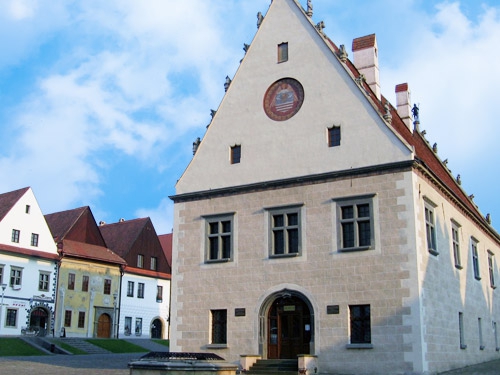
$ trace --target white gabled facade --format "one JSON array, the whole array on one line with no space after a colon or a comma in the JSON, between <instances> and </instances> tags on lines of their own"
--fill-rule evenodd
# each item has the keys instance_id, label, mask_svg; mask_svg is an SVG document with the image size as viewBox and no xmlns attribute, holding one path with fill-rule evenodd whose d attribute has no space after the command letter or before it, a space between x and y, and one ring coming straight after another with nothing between
<instances>
[{"instance_id":1,"label":"white gabled facade","mask_svg":"<svg viewBox=\"0 0 500 375\"><path fill-rule=\"evenodd\" d=\"M3 291L3 305L1 306L0 335L43 334L50 334L54 327L54 305L56 296L57 264L58 256L56 246L46 222L31 188L27 188L0 195L0 204L3 215L0 219L0 284L5 287Z\"/></svg>"},{"instance_id":2,"label":"white gabled facade","mask_svg":"<svg viewBox=\"0 0 500 375\"><path fill-rule=\"evenodd\" d=\"M170 281L169 279L147 275L148 272L142 269L132 269L128 268L123 275L120 304L119 331L119 338L164 339L169 339L170 289Z\"/></svg>"}]
</instances>

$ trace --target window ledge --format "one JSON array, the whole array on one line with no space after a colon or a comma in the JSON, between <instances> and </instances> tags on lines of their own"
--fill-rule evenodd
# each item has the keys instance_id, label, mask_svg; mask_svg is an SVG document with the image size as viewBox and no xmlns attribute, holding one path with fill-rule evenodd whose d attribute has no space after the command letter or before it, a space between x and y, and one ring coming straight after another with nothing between
<instances>
[{"instance_id":1,"label":"window ledge","mask_svg":"<svg viewBox=\"0 0 500 375\"><path fill-rule=\"evenodd\" d=\"M460 347L460 349L467 349L467 345L465 344L461 344Z\"/></svg>"},{"instance_id":2,"label":"window ledge","mask_svg":"<svg viewBox=\"0 0 500 375\"><path fill-rule=\"evenodd\" d=\"M479 281L481 280L481 277L479 276L475 276L475 279Z\"/></svg>"},{"instance_id":3,"label":"window ledge","mask_svg":"<svg viewBox=\"0 0 500 375\"><path fill-rule=\"evenodd\" d=\"M482 344L480 347L480 350L484 350L485 348L484 344L483 346Z\"/></svg>"},{"instance_id":4,"label":"window ledge","mask_svg":"<svg viewBox=\"0 0 500 375\"><path fill-rule=\"evenodd\" d=\"M364 344L360 343L358 344L348 344L346 345L346 349L372 349L374 348L373 344L369 343Z\"/></svg>"},{"instance_id":5,"label":"window ledge","mask_svg":"<svg viewBox=\"0 0 500 375\"><path fill-rule=\"evenodd\" d=\"M226 349L228 348L227 344L209 344L208 343L207 348L212 349Z\"/></svg>"},{"instance_id":6,"label":"window ledge","mask_svg":"<svg viewBox=\"0 0 500 375\"><path fill-rule=\"evenodd\" d=\"M428 250L430 254L434 255L435 256L439 255L439 253L436 249L430 248Z\"/></svg>"},{"instance_id":7,"label":"window ledge","mask_svg":"<svg viewBox=\"0 0 500 375\"><path fill-rule=\"evenodd\" d=\"M374 248L371 246L364 246L360 247L345 248L341 248L340 247L339 252L349 252L362 251L371 250Z\"/></svg>"},{"instance_id":8,"label":"window ledge","mask_svg":"<svg viewBox=\"0 0 500 375\"><path fill-rule=\"evenodd\" d=\"M269 257L273 259L278 258L288 258L297 257L301 255L300 253L289 253L287 254L271 254Z\"/></svg>"},{"instance_id":9,"label":"window ledge","mask_svg":"<svg viewBox=\"0 0 500 375\"><path fill-rule=\"evenodd\" d=\"M455 268L459 270L462 270L464 268L460 265L455 265Z\"/></svg>"},{"instance_id":10,"label":"window ledge","mask_svg":"<svg viewBox=\"0 0 500 375\"><path fill-rule=\"evenodd\" d=\"M207 264L216 263L226 263L231 261L231 259L229 258L225 258L223 259L207 259L206 262Z\"/></svg>"}]
</instances>

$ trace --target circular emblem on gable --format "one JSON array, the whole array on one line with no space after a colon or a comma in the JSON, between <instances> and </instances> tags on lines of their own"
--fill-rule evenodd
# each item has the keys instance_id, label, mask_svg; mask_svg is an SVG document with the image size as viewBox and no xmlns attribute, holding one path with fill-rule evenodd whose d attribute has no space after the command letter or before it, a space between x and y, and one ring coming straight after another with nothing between
<instances>
[{"instance_id":1,"label":"circular emblem on gable","mask_svg":"<svg viewBox=\"0 0 500 375\"><path fill-rule=\"evenodd\" d=\"M266 115L271 119L277 121L284 121L289 119L299 111L303 102L304 96L304 91L302 85L297 80L290 78L284 78L273 83L268 89L264 97L264 102L263 104Z\"/></svg>"}]
</instances>

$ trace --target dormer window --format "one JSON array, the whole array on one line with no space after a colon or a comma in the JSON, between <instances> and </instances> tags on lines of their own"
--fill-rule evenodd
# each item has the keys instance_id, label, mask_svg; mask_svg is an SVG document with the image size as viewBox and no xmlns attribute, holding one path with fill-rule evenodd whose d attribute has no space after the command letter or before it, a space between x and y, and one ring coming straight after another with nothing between
<instances>
[{"instance_id":1,"label":"dormer window","mask_svg":"<svg viewBox=\"0 0 500 375\"><path fill-rule=\"evenodd\" d=\"M278 45L278 63L280 63L288 61L288 43L286 42L284 42Z\"/></svg>"}]
</instances>

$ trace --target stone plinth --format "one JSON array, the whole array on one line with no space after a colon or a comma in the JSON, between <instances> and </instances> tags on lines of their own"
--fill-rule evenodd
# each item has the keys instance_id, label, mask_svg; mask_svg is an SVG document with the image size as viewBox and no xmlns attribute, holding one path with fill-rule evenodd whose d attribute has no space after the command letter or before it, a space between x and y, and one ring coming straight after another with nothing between
<instances>
[{"instance_id":1,"label":"stone plinth","mask_svg":"<svg viewBox=\"0 0 500 375\"><path fill-rule=\"evenodd\" d=\"M162 375L166 374L177 375L187 375L191 374L202 375L236 375L237 366L226 362L221 358L210 353L185 353L153 352L141 357L139 360L128 363L131 375Z\"/></svg>"}]
</instances>

